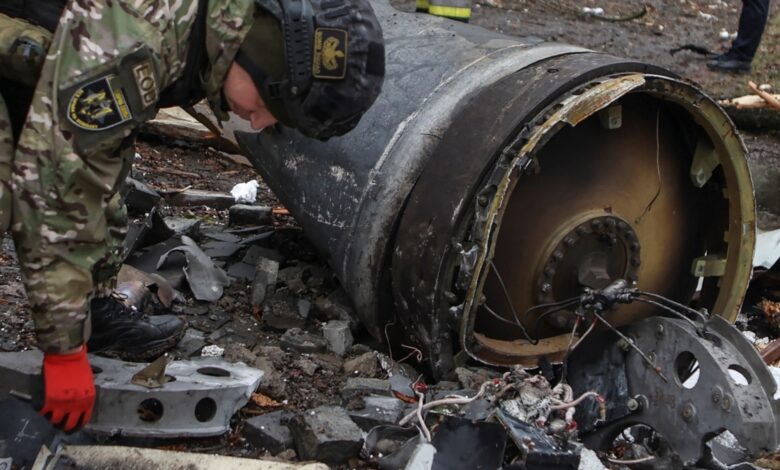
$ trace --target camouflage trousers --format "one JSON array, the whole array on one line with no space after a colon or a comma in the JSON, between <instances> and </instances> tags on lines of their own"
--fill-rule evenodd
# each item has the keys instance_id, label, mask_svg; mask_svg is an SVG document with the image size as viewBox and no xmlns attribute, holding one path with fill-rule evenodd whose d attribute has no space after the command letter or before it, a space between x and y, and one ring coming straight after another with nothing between
<instances>
[{"instance_id":1,"label":"camouflage trousers","mask_svg":"<svg viewBox=\"0 0 780 470\"><path fill-rule=\"evenodd\" d=\"M58 352L77 346L88 339L90 331L88 305L93 296L107 296L114 290L116 275L124 258L123 244L127 229L127 216L123 201L116 191L129 172L134 154L133 145L128 146L115 155L92 159L73 165L74 153L66 156L70 159L67 165L15 147L11 123L6 102L0 94L0 236L10 228L19 259L21 271L31 308L39 343L45 351ZM90 195L94 205L86 208L69 204L75 194L80 196L85 186L95 190L96 185L79 185L84 172L98 175L105 183L100 194ZM20 184L31 166L37 167L37 174L43 184ZM67 234L67 240L51 240L52 235L41 222L44 216L48 225L57 224L57 232ZM40 247L50 242L62 245L55 256L41 254ZM29 201L45 200L48 214L37 214ZM51 151L44 156L55 155ZM52 304L58 307L51 311Z\"/></svg>"}]
</instances>

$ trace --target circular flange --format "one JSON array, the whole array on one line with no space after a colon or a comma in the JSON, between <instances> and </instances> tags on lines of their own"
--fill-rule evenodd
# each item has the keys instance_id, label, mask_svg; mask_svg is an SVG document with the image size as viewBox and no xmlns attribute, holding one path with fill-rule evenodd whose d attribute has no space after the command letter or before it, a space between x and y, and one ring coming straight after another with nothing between
<instances>
[{"instance_id":1,"label":"circular flange","mask_svg":"<svg viewBox=\"0 0 780 470\"><path fill-rule=\"evenodd\" d=\"M574 219L573 223L566 224L557 237L553 238L537 271L537 299L539 303L555 302L578 295L584 286L595 289L604 288L614 280L620 278L625 279L632 284L638 282L638 269L641 264L640 245L638 237L628 222L619 217L607 214L599 215L587 215Z\"/></svg>"}]
</instances>

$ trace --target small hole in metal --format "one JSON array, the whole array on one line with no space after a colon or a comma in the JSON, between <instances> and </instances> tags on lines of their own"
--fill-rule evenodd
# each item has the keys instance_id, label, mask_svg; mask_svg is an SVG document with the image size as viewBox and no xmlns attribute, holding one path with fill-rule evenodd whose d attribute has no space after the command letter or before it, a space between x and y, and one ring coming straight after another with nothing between
<instances>
[{"instance_id":1,"label":"small hole in metal","mask_svg":"<svg viewBox=\"0 0 780 470\"><path fill-rule=\"evenodd\" d=\"M733 364L728 367L730 377L734 381L736 385L741 386L747 386L752 382L752 378L750 373L746 369L739 365Z\"/></svg>"},{"instance_id":2,"label":"small hole in metal","mask_svg":"<svg viewBox=\"0 0 780 470\"><path fill-rule=\"evenodd\" d=\"M195 410L195 415L196 419L200 422L206 422L210 421L215 417L217 410L217 405L215 401L211 398L202 398L196 405Z\"/></svg>"},{"instance_id":3,"label":"small hole in metal","mask_svg":"<svg viewBox=\"0 0 780 470\"><path fill-rule=\"evenodd\" d=\"M203 375L215 377L230 377L230 373L226 370L216 367L205 367L197 369L197 372Z\"/></svg>"},{"instance_id":4,"label":"small hole in metal","mask_svg":"<svg viewBox=\"0 0 780 470\"><path fill-rule=\"evenodd\" d=\"M139 405L137 411L139 417L142 421L149 422L154 422L159 421L162 417L164 412L164 408L162 404L158 399L150 398L142 401Z\"/></svg>"}]
</instances>

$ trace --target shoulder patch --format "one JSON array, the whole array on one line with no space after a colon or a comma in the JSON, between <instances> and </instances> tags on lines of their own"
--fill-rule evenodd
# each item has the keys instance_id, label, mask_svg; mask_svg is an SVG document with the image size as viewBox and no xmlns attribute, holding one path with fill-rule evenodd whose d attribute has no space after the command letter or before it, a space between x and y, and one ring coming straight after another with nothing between
<instances>
[{"instance_id":1,"label":"shoulder patch","mask_svg":"<svg viewBox=\"0 0 780 470\"><path fill-rule=\"evenodd\" d=\"M152 62L147 59L133 66L133 76L138 90L142 105L144 109L156 104L158 100L158 87Z\"/></svg>"},{"instance_id":2,"label":"shoulder patch","mask_svg":"<svg viewBox=\"0 0 780 470\"><path fill-rule=\"evenodd\" d=\"M76 126L84 130L97 131L111 128L129 120L133 117L118 79L117 75L106 75L75 89L68 103L67 110L68 120Z\"/></svg>"},{"instance_id":3,"label":"shoulder patch","mask_svg":"<svg viewBox=\"0 0 780 470\"><path fill-rule=\"evenodd\" d=\"M314 51L312 73L315 78L328 79L342 79L346 76L348 32L345 30L330 28L316 28L314 38Z\"/></svg>"}]
</instances>

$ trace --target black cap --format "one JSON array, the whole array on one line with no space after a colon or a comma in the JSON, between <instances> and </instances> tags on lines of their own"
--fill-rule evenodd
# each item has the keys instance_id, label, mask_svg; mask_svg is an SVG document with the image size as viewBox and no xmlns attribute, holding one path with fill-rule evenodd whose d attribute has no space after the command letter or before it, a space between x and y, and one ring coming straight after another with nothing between
<instances>
[{"instance_id":1,"label":"black cap","mask_svg":"<svg viewBox=\"0 0 780 470\"><path fill-rule=\"evenodd\" d=\"M384 48L381 28L368 0L256 0L255 21L236 57L236 62L250 74L269 110L283 124L297 129L305 135L323 140L346 133L355 127L364 113L374 102L380 91L384 76Z\"/></svg>"}]
</instances>

